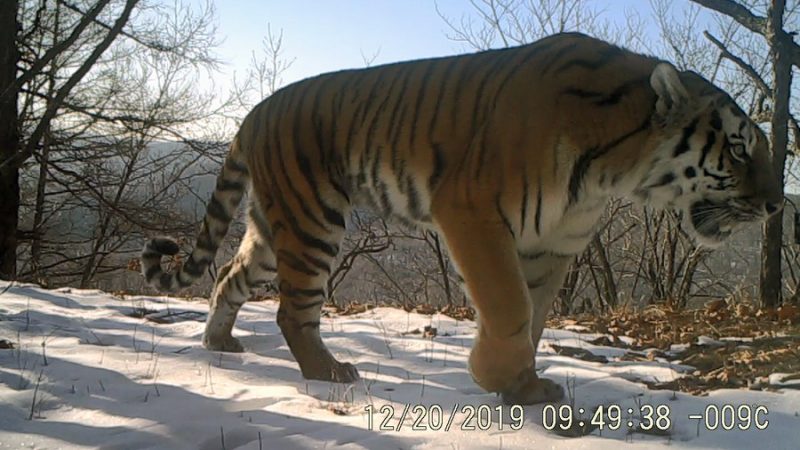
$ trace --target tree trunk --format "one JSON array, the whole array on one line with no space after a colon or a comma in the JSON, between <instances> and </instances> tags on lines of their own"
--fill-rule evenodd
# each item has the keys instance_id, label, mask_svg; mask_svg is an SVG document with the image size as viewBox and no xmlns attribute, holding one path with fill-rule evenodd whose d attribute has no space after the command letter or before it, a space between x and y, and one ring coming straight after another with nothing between
<instances>
[{"instance_id":1,"label":"tree trunk","mask_svg":"<svg viewBox=\"0 0 800 450\"><path fill-rule=\"evenodd\" d=\"M597 233L591 241L591 245L596 254L601 265L604 285L604 295L606 299L606 305L611 309L616 308L618 301L618 295L617 286L614 277L614 273L607 255L605 247L601 240L599 235Z\"/></svg>"},{"instance_id":2,"label":"tree trunk","mask_svg":"<svg viewBox=\"0 0 800 450\"><path fill-rule=\"evenodd\" d=\"M18 0L1 0L0 5L0 163L14 157L19 148L19 138L17 126L17 109L18 91L12 87L16 79L16 69L19 57L16 45ZM16 275L17 230L20 199L19 178L19 165L9 164L0 168L0 279L13 279Z\"/></svg>"},{"instance_id":3,"label":"tree trunk","mask_svg":"<svg viewBox=\"0 0 800 450\"><path fill-rule=\"evenodd\" d=\"M788 128L789 106L792 71L790 51L786 43L792 39L783 30L783 18L786 0L773 0L769 13L767 38L773 51L773 74L775 82L773 93L773 110L771 121L773 162L781 187L784 183L784 170L788 140ZM765 223L763 230L760 282L760 302L762 307L767 308L777 307L781 302L782 287L781 282L781 255L783 228L782 214L776 214Z\"/></svg>"},{"instance_id":4,"label":"tree trunk","mask_svg":"<svg viewBox=\"0 0 800 450\"><path fill-rule=\"evenodd\" d=\"M443 283L448 306L453 306L453 302L448 271L448 264L446 258L442 249L438 234L430 232L429 234L434 242L434 250L435 250L439 267L440 273L443 279Z\"/></svg>"}]
</instances>

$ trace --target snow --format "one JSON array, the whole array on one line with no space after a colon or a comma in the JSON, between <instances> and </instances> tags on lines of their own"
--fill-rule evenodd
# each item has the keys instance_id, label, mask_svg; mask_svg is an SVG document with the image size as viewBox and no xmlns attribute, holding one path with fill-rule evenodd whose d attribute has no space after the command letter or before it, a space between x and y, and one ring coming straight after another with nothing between
<instances>
[{"instance_id":1,"label":"snow","mask_svg":"<svg viewBox=\"0 0 800 450\"><path fill-rule=\"evenodd\" d=\"M623 421L641 419L640 414L626 415L627 408L667 405L672 425L666 435L628 433L626 425L615 431L607 429L576 438L563 437L543 428L543 404L513 410L474 384L465 368L475 324L440 315L426 316L383 307L354 315L322 318L323 339L339 359L356 363L363 379L351 386L304 380L275 324L276 302L249 303L242 310L234 334L242 340L247 352L239 354L209 352L200 345L206 309L204 302L164 297L119 298L99 291L69 289L47 290L17 283L0 296L0 339L13 343L14 349L0 349L0 448L219 449L294 449L317 448L373 449L495 449L570 448L617 449L621 445L633 448L800 448L800 391L795 387L773 392L722 389L703 397L647 389L642 380L670 381L693 368L662 361L621 361L622 350L588 343L599 335L565 330L546 330L539 350L538 365L542 374L570 389L574 409L585 408L587 421L596 407L618 405L623 412ZM687 416L722 410L725 404L752 414L748 429L707 431L704 422ZM607 363L589 362L556 353L551 346L576 347L607 358ZM144 308L175 322L159 323L131 315ZM413 422L422 412L421 404L428 413L420 423L440 430L413 430ZM438 335L432 338L411 331L435 326ZM483 418L481 431L476 417L465 423L471 407ZM391 431L378 429L385 416L391 413ZM520 411L524 419L520 430L511 429ZM764 431L755 428L756 419L770 421ZM437 405L443 412L443 423L436 424ZM768 414L754 415L757 407L766 406ZM444 428L454 409L456 413L447 432ZM372 404L372 430L366 408ZM408 412L402 424L399 419L408 404Z\"/></svg>"}]
</instances>

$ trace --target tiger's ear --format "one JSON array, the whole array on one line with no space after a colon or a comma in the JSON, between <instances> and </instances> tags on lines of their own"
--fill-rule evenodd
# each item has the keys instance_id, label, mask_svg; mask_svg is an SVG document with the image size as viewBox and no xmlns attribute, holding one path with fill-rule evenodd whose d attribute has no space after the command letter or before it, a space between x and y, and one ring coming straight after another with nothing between
<instances>
[{"instance_id":1,"label":"tiger's ear","mask_svg":"<svg viewBox=\"0 0 800 450\"><path fill-rule=\"evenodd\" d=\"M655 108L654 121L657 125L663 128L670 127L680 127L682 123L686 119L690 109L690 99L689 94L684 85L681 81L678 73L674 66L668 63L659 63L654 69L650 78L650 83L657 96Z\"/></svg>"}]
</instances>

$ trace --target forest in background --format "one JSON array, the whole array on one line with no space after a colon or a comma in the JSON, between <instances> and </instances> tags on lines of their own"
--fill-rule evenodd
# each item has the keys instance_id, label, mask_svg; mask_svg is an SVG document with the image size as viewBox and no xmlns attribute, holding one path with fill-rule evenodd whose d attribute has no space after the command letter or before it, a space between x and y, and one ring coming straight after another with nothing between
<instances>
[{"instance_id":1,"label":"forest in background","mask_svg":"<svg viewBox=\"0 0 800 450\"><path fill-rule=\"evenodd\" d=\"M236 124L246 110L282 86L282 74L300 55L285 55L282 32L269 29L254 53L249 73L228 93L198 91L197 74L212 74L221 66L211 51L219 40L212 2L200 8L171 2L136 0L18 0L0 2L0 188L0 271L4 278L35 282L47 286L77 286L136 292L144 290L136 259L146 237L165 234L178 237L184 249L191 249L213 182ZM795 154L799 129L792 113L798 105L791 86L793 67L800 65L800 52L789 31L798 28L798 1L764 1L693 0L678 8L669 0L652 0L650 16L628 15L623 23L613 22L591 1L543 0L471 0L471 15L464 17L441 16L449 37L471 51L523 44L560 31L580 31L674 62L679 69L696 71L725 89L770 135L787 183L796 183ZM767 307L800 302L800 249L797 236L795 198L788 195L783 220L772 220L763 231L754 226L737 234L721 249L711 252L693 245L672 213L639 208L621 200L611 203L591 245L574 262L556 303L557 313L600 311L627 305L665 304L680 308L714 299L746 300ZM328 287L329 299L341 306L353 301L376 304L458 306L466 303L444 248L436 235L401 228L358 210L348 219L348 232ZM220 267L234 251L244 230L240 220L233 228L217 260ZM659 27L660 41L642 42L643 27L649 23ZM212 284L214 269L189 293L206 296ZM700 15L713 13L711 27L698 26Z\"/></svg>"}]
</instances>

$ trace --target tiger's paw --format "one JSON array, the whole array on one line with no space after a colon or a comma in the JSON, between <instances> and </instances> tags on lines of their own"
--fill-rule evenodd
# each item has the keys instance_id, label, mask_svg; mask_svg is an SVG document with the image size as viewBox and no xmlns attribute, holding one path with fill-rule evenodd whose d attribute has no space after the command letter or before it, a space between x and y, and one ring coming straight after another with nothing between
<instances>
[{"instance_id":1,"label":"tiger's paw","mask_svg":"<svg viewBox=\"0 0 800 450\"><path fill-rule=\"evenodd\" d=\"M357 381L360 377L357 368L350 363L333 360L328 364L319 364L312 367L301 367L303 377L310 380L315 380L342 383L351 383Z\"/></svg>"},{"instance_id":2,"label":"tiger's paw","mask_svg":"<svg viewBox=\"0 0 800 450\"><path fill-rule=\"evenodd\" d=\"M244 352L244 347L238 339L231 336L230 335L222 337L211 337L207 335L204 335L203 340L203 346L210 351L220 351L225 352L240 353Z\"/></svg>"},{"instance_id":3,"label":"tiger's paw","mask_svg":"<svg viewBox=\"0 0 800 450\"><path fill-rule=\"evenodd\" d=\"M530 368L521 373L517 382L514 387L501 393L502 401L507 404L521 404L528 405L546 402L554 402L563 398L564 394L564 388L550 379L540 378L536 375L534 368Z\"/></svg>"}]
</instances>

